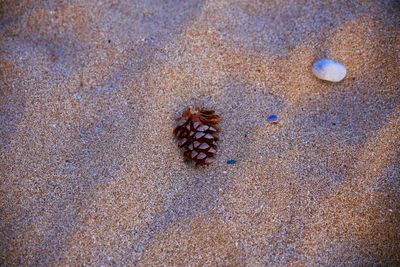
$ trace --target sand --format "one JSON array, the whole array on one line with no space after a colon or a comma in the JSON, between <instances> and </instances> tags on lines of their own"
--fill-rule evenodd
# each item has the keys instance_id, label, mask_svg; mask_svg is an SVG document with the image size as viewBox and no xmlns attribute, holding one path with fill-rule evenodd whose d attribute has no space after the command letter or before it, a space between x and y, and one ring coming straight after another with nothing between
<instances>
[{"instance_id":1,"label":"sand","mask_svg":"<svg viewBox=\"0 0 400 267\"><path fill-rule=\"evenodd\" d=\"M0 206L0 265L74 266L78 265L181 266L344 265L400 265L400 69L400 7L396 1L123 1L4 1L0 1ZM222 116L219 150L214 164L204 168L197 168L185 163L172 134L175 119L191 103L214 109ZM344 81L337 83L324 82L312 76L311 64L323 55L346 65L348 74ZM278 115L278 124L267 123L267 117L272 114ZM237 160L237 164L226 164L229 159Z\"/></svg>"}]
</instances>

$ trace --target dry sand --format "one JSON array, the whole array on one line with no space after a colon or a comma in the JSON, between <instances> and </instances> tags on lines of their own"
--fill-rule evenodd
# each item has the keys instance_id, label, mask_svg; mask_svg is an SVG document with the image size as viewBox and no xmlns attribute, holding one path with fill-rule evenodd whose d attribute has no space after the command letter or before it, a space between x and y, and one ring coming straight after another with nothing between
<instances>
[{"instance_id":1,"label":"dry sand","mask_svg":"<svg viewBox=\"0 0 400 267\"><path fill-rule=\"evenodd\" d=\"M400 265L400 259L400 149L400 9L397 1L204 1L74 1L55 4L44 1L0 1L0 112L0 184L0 265L129 265L148 266L167 265L252 266L267 265ZM220 147L215 163L205 168L196 168L185 163L172 135L174 119L193 102L214 109L223 117ZM322 55L343 62L349 73L344 82L333 84L319 80L311 74L311 64ZM279 124L268 124L266 118L270 114L278 114ZM229 159L238 160L234 165L226 164Z\"/></svg>"}]
</instances>

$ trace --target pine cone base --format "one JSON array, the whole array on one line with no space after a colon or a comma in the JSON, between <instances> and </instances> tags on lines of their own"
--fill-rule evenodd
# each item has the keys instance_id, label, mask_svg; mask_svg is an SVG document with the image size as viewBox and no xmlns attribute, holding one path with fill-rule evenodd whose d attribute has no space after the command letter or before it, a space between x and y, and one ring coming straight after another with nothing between
<instances>
[{"instance_id":1,"label":"pine cone base","mask_svg":"<svg viewBox=\"0 0 400 267\"><path fill-rule=\"evenodd\" d=\"M217 151L217 145L219 128L216 125L220 122L220 117L212 110L208 110L195 106L190 106L182 115L178 120L178 124L174 130L174 133L178 139L178 144L184 151L184 156L187 161L194 161L198 165L207 165L211 163L214 156Z\"/></svg>"}]
</instances>

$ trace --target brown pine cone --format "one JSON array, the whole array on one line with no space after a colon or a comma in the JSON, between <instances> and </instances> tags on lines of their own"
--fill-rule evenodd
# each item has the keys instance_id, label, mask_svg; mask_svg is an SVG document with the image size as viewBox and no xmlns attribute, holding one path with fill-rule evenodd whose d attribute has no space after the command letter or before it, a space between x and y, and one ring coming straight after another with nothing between
<instances>
[{"instance_id":1,"label":"brown pine cone","mask_svg":"<svg viewBox=\"0 0 400 267\"><path fill-rule=\"evenodd\" d=\"M219 115L215 115L213 110L208 110L195 106L190 106L182 115L182 117L178 119L178 124L174 131L174 133L179 140L178 145L184 149L184 155L186 160L192 160L196 162L196 165L207 165L211 163L211 158L215 155L217 146L215 142L219 140L217 136L219 129L216 125L219 123L220 119Z\"/></svg>"}]
</instances>

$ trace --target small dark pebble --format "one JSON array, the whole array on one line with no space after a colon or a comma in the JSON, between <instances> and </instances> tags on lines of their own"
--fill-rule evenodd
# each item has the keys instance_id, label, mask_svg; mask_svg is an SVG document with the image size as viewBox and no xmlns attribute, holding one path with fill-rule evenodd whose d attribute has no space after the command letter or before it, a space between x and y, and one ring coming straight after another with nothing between
<instances>
[{"instance_id":1,"label":"small dark pebble","mask_svg":"<svg viewBox=\"0 0 400 267\"><path fill-rule=\"evenodd\" d=\"M231 159L227 161L227 164L234 164L238 161Z\"/></svg>"},{"instance_id":2,"label":"small dark pebble","mask_svg":"<svg viewBox=\"0 0 400 267\"><path fill-rule=\"evenodd\" d=\"M271 116L270 114L267 118L268 121L271 122L277 122L278 118L278 116L273 114Z\"/></svg>"}]
</instances>

